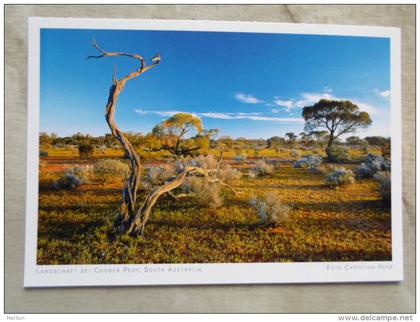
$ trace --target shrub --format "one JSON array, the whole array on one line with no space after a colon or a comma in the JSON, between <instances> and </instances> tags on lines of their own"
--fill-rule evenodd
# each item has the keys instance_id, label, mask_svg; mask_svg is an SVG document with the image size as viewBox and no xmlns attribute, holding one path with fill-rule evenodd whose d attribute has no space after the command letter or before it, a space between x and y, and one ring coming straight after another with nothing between
<instances>
[{"instance_id":1,"label":"shrub","mask_svg":"<svg viewBox=\"0 0 420 322\"><path fill-rule=\"evenodd\" d=\"M197 157L188 161L187 164L187 165L195 167L199 167L207 170L209 169L213 169L217 166L217 162L218 162L214 157L213 155L209 155L205 156L201 155Z\"/></svg>"},{"instance_id":2,"label":"shrub","mask_svg":"<svg viewBox=\"0 0 420 322\"><path fill-rule=\"evenodd\" d=\"M347 148L341 147L337 145L332 145L326 149L326 153L329 161L334 162L341 163L349 161L349 152Z\"/></svg>"},{"instance_id":3,"label":"shrub","mask_svg":"<svg viewBox=\"0 0 420 322\"><path fill-rule=\"evenodd\" d=\"M46 151L41 150L39 153L39 156L42 157L48 157L49 155L50 154Z\"/></svg>"},{"instance_id":4,"label":"shrub","mask_svg":"<svg viewBox=\"0 0 420 322\"><path fill-rule=\"evenodd\" d=\"M240 179L242 175L238 170L234 169L229 165L225 165L221 167L217 173L217 177L221 180L227 182Z\"/></svg>"},{"instance_id":5,"label":"shrub","mask_svg":"<svg viewBox=\"0 0 420 322\"><path fill-rule=\"evenodd\" d=\"M39 169L42 169L46 167L47 163L45 160L40 159L39 162Z\"/></svg>"},{"instance_id":6,"label":"shrub","mask_svg":"<svg viewBox=\"0 0 420 322\"><path fill-rule=\"evenodd\" d=\"M255 172L251 170L249 170L248 174L248 178L251 179L255 179L256 177L257 176Z\"/></svg>"},{"instance_id":7,"label":"shrub","mask_svg":"<svg viewBox=\"0 0 420 322\"><path fill-rule=\"evenodd\" d=\"M100 181L105 182L110 182L114 181L118 177L125 177L129 175L130 170L129 166L125 163L121 161L113 159L104 159L97 162L94 166L93 171L95 175Z\"/></svg>"},{"instance_id":8,"label":"shrub","mask_svg":"<svg viewBox=\"0 0 420 322\"><path fill-rule=\"evenodd\" d=\"M297 149L293 149L290 151L290 155L293 157L298 157L300 154L298 150Z\"/></svg>"},{"instance_id":9,"label":"shrub","mask_svg":"<svg viewBox=\"0 0 420 322\"><path fill-rule=\"evenodd\" d=\"M84 143L82 143L78 145L78 149L79 155L85 157L89 157L93 155L94 150L94 146L90 144Z\"/></svg>"},{"instance_id":10,"label":"shrub","mask_svg":"<svg viewBox=\"0 0 420 322\"><path fill-rule=\"evenodd\" d=\"M173 166L169 165L161 165L163 166L153 167L149 168L149 169L147 173L147 180L152 186L160 185L164 184L166 180L175 175L175 169Z\"/></svg>"},{"instance_id":11,"label":"shrub","mask_svg":"<svg viewBox=\"0 0 420 322\"><path fill-rule=\"evenodd\" d=\"M262 160L258 160L255 164L255 167L251 170L256 173L254 174L257 176L264 176L269 175L273 173L274 169L273 165L269 164L266 162Z\"/></svg>"},{"instance_id":12,"label":"shrub","mask_svg":"<svg viewBox=\"0 0 420 322\"><path fill-rule=\"evenodd\" d=\"M364 162L360 164L358 168L356 169L356 173L357 177L362 178L370 178L374 177L375 174L380 171L390 171L391 169L391 162L387 159L386 159L379 155L372 154L368 154L368 155L364 161Z\"/></svg>"},{"instance_id":13,"label":"shrub","mask_svg":"<svg viewBox=\"0 0 420 322\"><path fill-rule=\"evenodd\" d=\"M387 205L389 206L391 203L391 173L388 171L380 171L375 174L374 177L380 183L378 189L378 191L382 197L383 202Z\"/></svg>"},{"instance_id":14,"label":"shrub","mask_svg":"<svg viewBox=\"0 0 420 322\"><path fill-rule=\"evenodd\" d=\"M264 224L271 224L278 225L283 223L288 220L290 211L290 207L282 202L277 194L273 192L270 192L261 198L255 198L255 197L250 200L251 205L256 209L260 218L260 222Z\"/></svg>"},{"instance_id":15,"label":"shrub","mask_svg":"<svg viewBox=\"0 0 420 322\"><path fill-rule=\"evenodd\" d=\"M318 156L309 155L305 155L303 158L298 160L294 162L294 168L306 168L311 170L312 171L316 171L321 164L322 162L322 157Z\"/></svg>"},{"instance_id":16,"label":"shrub","mask_svg":"<svg viewBox=\"0 0 420 322\"><path fill-rule=\"evenodd\" d=\"M66 169L65 173L67 174L74 175L80 179L82 183L88 181L89 178L91 174L91 166L81 166L77 167Z\"/></svg>"},{"instance_id":17,"label":"shrub","mask_svg":"<svg viewBox=\"0 0 420 322\"><path fill-rule=\"evenodd\" d=\"M78 187L81 183L81 181L76 175L70 174L66 173L68 174L65 174L61 177L54 183L54 187L57 189L74 189Z\"/></svg>"},{"instance_id":18,"label":"shrub","mask_svg":"<svg viewBox=\"0 0 420 322\"><path fill-rule=\"evenodd\" d=\"M223 205L223 198L221 194L221 188L219 184L215 183L210 183L206 181L202 178L196 177L188 177L181 186L182 190L188 193L193 193L196 201L199 205L208 207L213 208L217 208Z\"/></svg>"},{"instance_id":19,"label":"shrub","mask_svg":"<svg viewBox=\"0 0 420 322\"><path fill-rule=\"evenodd\" d=\"M347 184L351 184L355 182L354 175L352 171L344 168L336 168L326 176L325 180L328 185L335 186L343 185Z\"/></svg>"},{"instance_id":20,"label":"shrub","mask_svg":"<svg viewBox=\"0 0 420 322\"><path fill-rule=\"evenodd\" d=\"M240 155L236 155L234 158L235 161L237 162L241 162L246 160L247 159L247 155L246 154L242 154Z\"/></svg>"}]
</instances>

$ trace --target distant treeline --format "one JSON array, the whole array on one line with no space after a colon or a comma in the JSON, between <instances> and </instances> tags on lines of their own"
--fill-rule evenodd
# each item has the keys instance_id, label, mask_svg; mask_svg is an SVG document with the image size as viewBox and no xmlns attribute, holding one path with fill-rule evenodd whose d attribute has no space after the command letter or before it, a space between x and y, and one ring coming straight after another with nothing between
<instances>
[{"instance_id":1,"label":"distant treeline","mask_svg":"<svg viewBox=\"0 0 420 322\"><path fill-rule=\"evenodd\" d=\"M312 132L303 132L298 135L292 132L286 133L285 137L278 136L274 136L267 139L250 139L242 137L236 138L232 138L228 136L221 136L218 138L208 136L209 148L238 149L278 148L289 147L293 147L297 145L322 147L326 144L329 134L325 131L314 131ZM77 133L70 136L61 137L54 133L49 134L44 132L40 132L40 146L65 146L69 145L78 146L87 144L92 146L106 148L115 147L120 147L118 141L110 134L106 134L102 136L94 136L87 134ZM363 138L356 136L351 136L344 140L336 139L336 144L362 147L367 146L375 146L382 147L390 145L390 138L379 136L370 136ZM142 147L152 146L156 144L155 138L149 134L145 135L141 133L127 132L126 135L134 146L144 146ZM184 140L190 140L190 138Z\"/></svg>"}]
</instances>

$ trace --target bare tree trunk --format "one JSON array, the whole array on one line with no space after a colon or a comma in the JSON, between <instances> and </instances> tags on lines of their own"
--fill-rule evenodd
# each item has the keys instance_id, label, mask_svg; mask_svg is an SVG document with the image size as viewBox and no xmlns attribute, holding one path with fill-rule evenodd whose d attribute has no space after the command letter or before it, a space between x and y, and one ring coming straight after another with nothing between
<instances>
[{"instance_id":1,"label":"bare tree trunk","mask_svg":"<svg viewBox=\"0 0 420 322\"><path fill-rule=\"evenodd\" d=\"M117 79L116 68L114 70L113 83L110 89L108 100L106 105L105 116L112 134L120 143L124 149L126 154L130 160L131 166L131 174L126 180L122 194L122 198L118 213L115 219L115 227L118 233L125 233L130 227L135 214L135 208L140 180L141 168L140 159L138 154L124 134L117 126L114 115L118 97L128 81L139 76L146 71L155 66L160 62L160 55L155 56L152 60L153 64L147 66L144 59L141 55L118 52L108 52L99 47L94 39L90 44L97 49L101 54L97 56L88 56L88 58L98 58L114 56L125 56L137 59L140 63L140 67L134 71L120 79Z\"/></svg>"},{"instance_id":2,"label":"bare tree trunk","mask_svg":"<svg viewBox=\"0 0 420 322\"><path fill-rule=\"evenodd\" d=\"M88 56L88 58L99 58L111 56L127 56L139 60L141 67L120 79L117 79L116 72L116 67L114 70L113 83L110 90L105 112L106 120L113 136L117 139L124 149L126 154L130 160L131 166L131 175L126 179L122 194L122 200L114 224L117 233L129 233L133 235L142 234L153 208L160 196L180 186L185 180L188 175L195 175L203 177L209 182L221 184L229 188L235 193L233 189L227 184L216 178L211 177L209 173L218 172L223 155L221 154L216 168L209 171L196 167L184 167L176 176L171 178L163 185L151 191L144 201L141 207L136 211L137 192L139 188L141 171L140 159L138 154L124 134L118 127L114 118L117 100L127 81L137 77L146 71L157 65L160 61L160 55L156 55L152 60L153 64L147 66L143 57L137 54L131 54L120 52L108 52L99 47L94 39L90 44L99 51L101 55L93 56ZM172 194L173 198L177 198Z\"/></svg>"}]
</instances>

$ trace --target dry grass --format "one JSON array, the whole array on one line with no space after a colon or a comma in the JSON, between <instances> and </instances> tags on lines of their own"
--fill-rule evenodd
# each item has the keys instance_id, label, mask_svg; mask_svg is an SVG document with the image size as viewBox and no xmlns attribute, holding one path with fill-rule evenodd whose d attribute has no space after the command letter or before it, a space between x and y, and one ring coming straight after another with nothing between
<instances>
[{"instance_id":1,"label":"dry grass","mask_svg":"<svg viewBox=\"0 0 420 322\"><path fill-rule=\"evenodd\" d=\"M40 182L39 211L38 264L146 263L193 263L226 262L338 261L391 260L391 222L390 211L383 204L377 190L379 183L374 179L357 180L354 184L331 189L324 184L324 175L294 168L292 162L281 163L271 176L249 179L246 174L231 183L238 193L235 197L226 193L224 205L216 209L197 204L194 198L184 198L179 203L165 196L160 199L145 230L145 236L135 238L124 236L115 237L112 233L112 222L120 199L121 183L111 183L102 185L94 178L72 191L60 191L53 188L52 183L63 174L66 168L87 164L94 164L95 160L80 159L76 157L51 156L45 159L46 165L41 169ZM266 194L274 191L284 203L290 206L289 219L278 227L271 227L260 223L258 212L248 203L252 196ZM225 163L245 174L251 165L236 163L226 159ZM358 164L344 165L353 169Z\"/></svg>"}]
</instances>

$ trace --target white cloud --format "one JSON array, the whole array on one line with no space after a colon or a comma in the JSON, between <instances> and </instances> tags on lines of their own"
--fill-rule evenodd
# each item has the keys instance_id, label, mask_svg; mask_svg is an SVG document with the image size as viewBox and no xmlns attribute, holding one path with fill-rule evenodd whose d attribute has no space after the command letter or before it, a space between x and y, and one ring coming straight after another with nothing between
<instances>
[{"instance_id":1,"label":"white cloud","mask_svg":"<svg viewBox=\"0 0 420 322\"><path fill-rule=\"evenodd\" d=\"M329 93L303 93L302 96L303 98L302 103L304 102L309 104L318 102L319 100L324 99L333 100L338 98L335 97Z\"/></svg>"},{"instance_id":2,"label":"white cloud","mask_svg":"<svg viewBox=\"0 0 420 322\"><path fill-rule=\"evenodd\" d=\"M151 114L158 115L164 117L170 117L176 114L181 113L189 113L194 115L197 116L195 113L186 112L175 110L169 110L163 111L151 110L135 109L135 112L142 115Z\"/></svg>"},{"instance_id":3,"label":"white cloud","mask_svg":"<svg viewBox=\"0 0 420 322\"><path fill-rule=\"evenodd\" d=\"M323 90L325 93L332 93L333 91L331 87L325 86Z\"/></svg>"},{"instance_id":4,"label":"white cloud","mask_svg":"<svg viewBox=\"0 0 420 322\"><path fill-rule=\"evenodd\" d=\"M235 118L240 119L248 119L256 121L263 121L282 122L297 122L299 123L304 122L303 118L285 118L266 116L238 116Z\"/></svg>"},{"instance_id":5,"label":"white cloud","mask_svg":"<svg viewBox=\"0 0 420 322\"><path fill-rule=\"evenodd\" d=\"M363 111L369 113L371 115L377 114L378 112L378 110L373 106L369 104L354 100L352 102L358 106L360 111Z\"/></svg>"},{"instance_id":6,"label":"white cloud","mask_svg":"<svg viewBox=\"0 0 420 322\"><path fill-rule=\"evenodd\" d=\"M391 91L389 90L379 91L376 87L374 90L375 94L376 93L382 97L385 98L389 98L391 94Z\"/></svg>"},{"instance_id":7,"label":"white cloud","mask_svg":"<svg viewBox=\"0 0 420 322\"><path fill-rule=\"evenodd\" d=\"M285 107L287 111L289 111L294 108L296 107L294 101L292 100L282 100L278 98L274 100L274 104L278 106Z\"/></svg>"},{"instance_id":8,"label":"white cloud","mask_svg":"<svg viewBox=\"0 0 420 322\"><path fill-rule=\"evenodd\" d=\"M251 94L237 93L235 96L235 98L239 101L243 103L251 104L255 104L264 103L264 101L259 99L252 95Z\"/></svg>"},{"instance_id":9,"label":"white cloud","mask_svg":"<svg viewBox=\"0 0 420 322\"><path fill-rule=\"evenodd\" d=\"M235 117L230 113L217 113L209 112L207 113L200 113L201 116L210 118L221 119L232 119Z\"/></svg>"},{"instance_id":10,"label":"white cloud","mask_svg":"<svg viewBox=\"0 0 420 322\"><path fill-rule=\"evenodd\" d=\"M233 120L242 120L246 119L256 121L286 122L294 122L292 123L301 122L305 121L301 118L285 118L266 116L260 115L263 113L257 112L245 113L241 112L237 113L229 113L209 112L193 113L195 112L177 111L172 110L166 111L146 110L140 109L136 109L135 112L142 115L151 114L167 117L173 116L174 114L181 113L189 113L199 117L203 117L216 119Z\"/></svg>"},{"instance_id":11,"label":"white cloud","mask_svg":"<svg viewBox=\"0 0 420 322\"><path fill-rule=\"evenodd\" d=\"M302 94L303 100L297 101L299 102L295 103L301 107L308 106L316 103L320 100L322 99L335 100L349 100L351 101L358 106L361 111L363 111L367 112L372 115L378 113L378 112L377 108L371 105L354 99L339 97L337 97L329 93L304 93Z\"/></svg>"}]
</instances>

